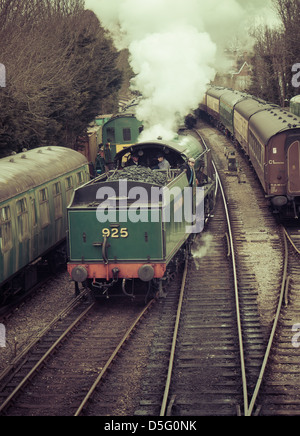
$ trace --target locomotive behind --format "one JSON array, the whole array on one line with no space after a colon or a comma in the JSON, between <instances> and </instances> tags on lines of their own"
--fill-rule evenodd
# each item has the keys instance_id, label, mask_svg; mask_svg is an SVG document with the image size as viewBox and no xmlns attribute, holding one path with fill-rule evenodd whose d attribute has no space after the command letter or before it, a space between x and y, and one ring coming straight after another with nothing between
<instances>
[{"instance_id":1,"label":"locomotive behind","mask_svg":"<svg viewBox=\"0 0 300 436\"><path fill-rule=\"evenodd\" d=\"M76 190L72 203L68 209L69 233L69 258L68 269L78 292L78 284L81 283L90 288L97 297L108 297L112 295L125 295L133 298L139 292L148 299L158 290L162 291L171 275L177 270L180 262L185 256L196 233L202 230L194 221L201 207L203 221L213 206L215 193L215 181L211 161L210 151L201 146L198 140L190 135L180 135L175 140L167 142L161 139L135 144L117 154L115 160L117 168ZM121 168L124 157L128 154L138 156L139 161L137 166ZM170 169L158 169L155 165L156 157L162 153L170 165ZM188 159L195 160L195 172L188 172ZM192 182L187 174L194 174Z\"/></svg>"},{"instance_id":2,"label":"locomotive behind","mask_svg":"<svg viewBox=\"0 0 300 436\"><path fill-rule=\"evenodd\" d=\"M292 216L298 219L300 212L300 117L277 106L255 98L250 95L218 87L210 87L207 91L200 107L210 118L214 124L224 131L237 143L242 147L252 164L264 190L266 197L270 199L274 212Z\"/></svg>"},{"instance_id":3,"label":"locomotive behind","mask_svg":"<svg viewBox=\"0 0 300 436\"><path fill-rule=\"evenodd\" d=\"M39 265L47 263L54 268L57 263L66 262L66 252L65 245L67 226L66 208L72 197L75 188L90 180L88 164L86 158L78 152L62 147L42 147L0 160L0 305L4 303L18 293L25 292L38 282L38 271Z\"/></svg>"},{"instance_id":4,"label":"locomotive behind","mask_svg":"<svg viewBox=\"0 0 300 436\"><path fill-rule=\"evenodd\" d=\"M144 128L143 123L138 120L135 115L135 105L131 106L128 106L124 111L113 116L103 125L102 132L102 139L104 146L104 155L106 164L110 170L113 165L114 159L117 153L118 153L125 148L136 143L140 134Z\"/></svg>"}]
</instances>

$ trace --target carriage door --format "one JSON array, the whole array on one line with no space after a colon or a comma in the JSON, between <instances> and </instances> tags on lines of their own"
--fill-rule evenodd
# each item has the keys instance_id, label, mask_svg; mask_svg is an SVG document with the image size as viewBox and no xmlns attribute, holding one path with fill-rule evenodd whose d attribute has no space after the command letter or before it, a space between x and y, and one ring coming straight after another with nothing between
<instances>
[{"instance_id":1,"label":"carriage door","mask_svg":"<svg viewBox=\"0 0 300 436\"><path fill-rule=\"evenodd\" d=\"M288 149L288 194L300 194L300 142L295 140Z\"/></svg>"},{"instance_id":2,"label":"carriage door","mask_svg":"<svg viewBox=\"0 0 300 436\"><path fill-rule=\"evenodd\" d=\"M31 196L30 194L31 213L30 224L31 222L30 228L31 226L31 247L32 259L36 259L38 256L39 252L39 248L38 243L39 243L38 238L38 230L37 219L36 200L33 192Z\"/></svg>"}]
</instances>

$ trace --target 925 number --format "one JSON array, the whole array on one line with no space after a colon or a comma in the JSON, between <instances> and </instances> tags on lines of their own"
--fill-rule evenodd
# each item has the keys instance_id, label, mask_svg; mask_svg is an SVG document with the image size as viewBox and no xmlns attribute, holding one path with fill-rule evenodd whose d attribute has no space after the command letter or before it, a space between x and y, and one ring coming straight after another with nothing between
<instances>
[{"instance_id":1,"label":"925 number","mask_svg":"<svg viewBox=\"0 0 300 436\"><path fill-rule=\"evenodd\" d=\"M126 228L120 228L122 229L116 228L111 229L107 228L104 228L102 231L102 236L105 237L110 238L108 237L117 238L126 238L129 236L128 229Z\"/></svg>"}]
</instances>

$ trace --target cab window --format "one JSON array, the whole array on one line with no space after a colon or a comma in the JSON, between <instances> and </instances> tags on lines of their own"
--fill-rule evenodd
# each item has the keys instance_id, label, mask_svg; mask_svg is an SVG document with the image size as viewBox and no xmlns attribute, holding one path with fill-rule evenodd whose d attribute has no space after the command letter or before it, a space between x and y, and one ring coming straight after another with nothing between
<instances>
[{"instance_id":1,"label":"cab window","mask_svg":"<svg viewBox=\"0 0 300 436\"><path fill-rule=\"evenodd\" d=\"M123 131L123 140L126 141L131 141L131 129L129 128L124 128Z\"/></svg>"},{"instance_id":2,"label":"cab window","mask_svg":"<svg viewBox=\"0 0 300 436\"><path fill-rule=\"evenodd\" d=\"M115 137L116 139L115 132L115 128L109 127L111 128L107 128L107 141L110 143L115 143Z\"/></svg>"}]
</instances>

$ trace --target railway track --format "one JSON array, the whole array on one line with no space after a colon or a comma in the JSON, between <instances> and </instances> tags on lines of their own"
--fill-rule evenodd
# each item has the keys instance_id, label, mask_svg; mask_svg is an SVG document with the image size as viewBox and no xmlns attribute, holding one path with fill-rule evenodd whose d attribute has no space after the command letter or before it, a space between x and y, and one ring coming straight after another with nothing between
<instances>
[{"instance_id":1,"label":"railway track","mask_svg":"<svg viewBox=\"0 0 300 436\"><path fill-rule=\"evenodd\" d=\"M132 324L126 332L119 343L116 347L107 361L86 395L77 409L74 416L78 416L83 413L84 409L88 404L89 400L91 399L107 372L110 366L117 356L121 349L128 340L134 330L153 304L155 300L151 300L146 306L138 315Z\"/></svg>"},{"instance_id":2,"label":"railway track","mask_svg":"<svg viewBox=\"0 0 300 436\"><path fill-rule=\"evenodd\" d=\"M279 235L270 241L275 254L280 252L283 260L279 280L278 275L274 274L273 298L269 308L264 311L259 303L259 297L255 288L255 278L250 275L246 278L243 272L239 280L240 293L247 296L247 288L253 288L250 298L254 302L253 311L247 322L242 315L243 334L246 356L245 360L247 376L249 403L248 407L244 412L246 416L257 415L300 415L300 374L298 333L300 329L299 279L300 275L299 266L299 228L295 224L291 227L281 229L270 214L262 217L267 227L274 228L274 233ZM245 224L240 216L239 207L233 202L232 216L236 222L233 227L238 226L235 230L237 255L240 271L244 271L243 261L249 266L248 256L243 260L244 252L242 243L246 244L254 240L249 240ZM267 212L266 203L261 193L260 186L256 186L254 191L259 199L260 206ZM268 241L266 235L257 233L250 238L258 238L261 242ZM249 175L250 170L248 166L242 168L246 172L247 180L251 179ZM256 227L261 228L258 221Z\"/></svg>"},{"instance_id":3,"label":"railway track","mask_svg":"<svg viewBox=\"0 0 300 436\"><path fill-rule=\"evenodd\" d=\"M0 376L0 414L6 414L10 406L14 404L16 398L28 385L33 378L43 366L47 360L55 351L67 336L92 308L93 304L86 302L82 304L82 298L86 298L85 294L79 296L48 325L38 336L35 340L26 347L21 354L17 356L8 367L4 370Z\"/></svg>"},{"instance_id":4,"label":"railway track","mask_svg":"<svg viewBox=\"0 0 300 436\"><path fill-rule=\"evenodd\" d=\"M12 416L37 415L56 416L73 414L77 416L82 413L92 395L120 350L145 313L149 310L153 301L141 310L139 306L120 305L116 317L118 321L115 325L111 325L112 317L116 307L100 307L96 304L78 298L74 304L61 314L57 318L23 354L2 374L0 382L0 414Z\"/></svg>"},{"instance_id":5,"label":"railway track","mask_svg":"<svg viewBox=\"0 0 300 436\"><path fill-rule=\"evenodd\" d=\"M193 257L185 265L180 294L168 296L165 305L172 306L177 310L177 316L173 315L173 320L166 319L160 329L159 340L153 344L152 352L158 359L147 368L148 377L144 379L143 395L135 415L144 416L168 416L239 415L248 409L248 399L238 286L236 265L229 216L226 210L226 200L224 196L224 201L217 204L214 217L208 225L208 229L198 242L200 245L194 249Z\"/></svg>"},{"instance_id":6,"label":"railway track","mask_svg":"<svg viewBox=\"0 0 300 436\"><path fill-rule=\"evenodd\" d=\"M194 251L194 260L190 261L188 273L189 277L185 291L185 295L181 315L182 319L177 340L176 357L174 367L174 375L170 384L168 406L164 407L167 402L165 397L161 411L163 415L197 416L238 415L246 407L248 399L243 344L241 334L241 328L235 264L234 259L227 256L228 250L225 234L229 231L224 220L224 211L220 202L216 209L214 218L208 227L208 235L214 235L209 244L209 254L201 258L201 244L198 250Z\"/></svg>"},{"instance_id":7,"label":"railway track","mask_svg":"<svg viewBox=\"0 0 300 436\"><path fill-rule=\"evenodd\" d=\"M257 404L256 414L271 416L300 416L300 358L298 338L298 333L300 329L300 297L299 234L299 230L294 227L282 227L285 250L284 268L281 287L276 314L271 334L263 367L261 373L261 386L257 385L257 390L260 388L255 399ZM250 404L249 415L253 412Z\"/></svg>"},{"instance_id":8,"label":"railway track","mask_svg":"<svg viewBox=\"0 0 300 436\"><path fill-rule=\"evenodd\" d=\"M257 406L257 395L260 391L261 385L257 388L263 366L267 340L271 327L261 322L262 316L259 309L257 286L257 278L252 269L251 259L242 250L243 245L248 242L237 203L227 199L224 203L229 203L234 239L233 243L230 238L221 203L217 205L214 217L209 224L205 233L198 242L200 247L195 247L193 259L186 263L183 281L177 292L169 293L164 301L160 301L160 317L156 315L154 338L151 349L149 362L143 378L139 406L135 411L135 416L145 416L172 415L176 416L231 415L249 415L260 410ZM273 235L270 244L277 249L281 242ZM266 212L264 217L272 225L273 221ZM252 234L250 238L258 238L260 242L261 235ZM234 261L237 257L237 267Z\"/></svg>"}]
</instances>

